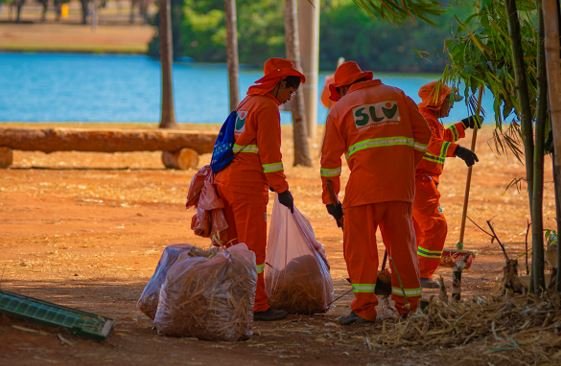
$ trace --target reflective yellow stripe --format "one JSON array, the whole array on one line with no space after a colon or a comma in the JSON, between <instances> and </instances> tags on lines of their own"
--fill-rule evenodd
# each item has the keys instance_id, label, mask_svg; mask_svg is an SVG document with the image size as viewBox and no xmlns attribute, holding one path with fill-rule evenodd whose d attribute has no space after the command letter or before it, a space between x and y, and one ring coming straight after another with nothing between
<instances>
[{"instance_id":1,"label":"reflective yellow stripe","mask_svg":"<svg viewBox=\"0 0 561 366\"><path fill-rule=\"evenodd\" d=\"M408 288L392 287L392 294L397 296L408 297L420 297L421 295L421 288Z\"/></svg>"},{"instance_id":2,"label":"reflective yellow stripe","mask_svg":"<svg viewBox=\"0 0 561 366\"><path fill-rule=\"evenodd\" d=\"M262 164L264 173L270 173L282 171L284 170L283 167L283 163L281 162L276 162L278 163Z\"/></svg>"},{"instance_id":3,"label":"reflective yellow stripe","mask_svg":"<svg viewBox=\"0 0 561 366\"><path fill-rule=\"evenodd\" d=\"M456 125L453 125L448 128L451 130L453 136L453 140L456 141L458 140L459 136L459 134Z\"/></svg>"},{"instance_id":4,"label":"reflective yellow stripe","mask_svg":"<svg viewBox=\"0 0 561 366\"><path fill-rule=\"evenodd\" d=\"M341 167L337 167L339 168L321 168L320 171L320 175L323 177L331 177L340 176L341 172Z\"/></svg>"},{"instance_id":5,"label":"reflective yellow stripe","mask_svg":"<svg viewBox=\"0 0 561 366\"><path fill-rule=\"evenodd\" d=\"M444 158L447 157L447 152L449 148L450 144L450 142L444 142L441 147L440 156Z\"/></svg>"},{"instance_id":6,"label":"reflective yellow stripe","mask_svg":"<svg viewBox=\"0 0 561 366\"><path fill-rule=\"evenodd\" d=\"M423 152L426 150L427 145L416 142L413 138L401 136L396 136L392 137L388 137L369 139L361 141L350 146L347 153L348 158L357 152L365 149L381 147L400 146L407 146Z\"/></svg>"},{"instance_id":7,"label":"reflective yellow stripe","mask_svg":"<svg viewBox=\"0 0 561 366\"><path fill-rule=\"evenodd\" d=\"M428 258L438 259L441 257L442 251L440 250L430 250L419 246L417 250L417 254L420 256Z\"/></svg>"},{"instance_id":8,"label":"reflective yellow stripe","mask_svg":"<svg viewBox=\"0 0 561 366\"><path fill-rule=\"evenodd\" d=\"M374 293L375 289L375 284L352 284L352 291L355 293Z\"/></svg>"},{"instance_id":9,"label":"reflective yellow stripe","mask_svg":"<svg viewBox=\"0 0 561 366\"><path fill-rule=\"evenodd\" d=\"M445 162L445 158L431 154L427 152L426 151L422 159L426 160L440 164L444 164Z\"/></svg>"},{"instance_id":10,"label":"reflective yellow stripe","mask_svg":"<svg viewBox=\"0 0 561 366\"><path fill-rule=\"evenodd\" d=\"M257 267L256 268L257 274L263 273L264 271L264 264L259 264L255 266Z\"/></svg>"},{"instance_id":11,"label":"reflective yellow stripe","mask_svg":"<svg viewBox=\"0 0 561 366\"><path fill-rule=\"evenodd\" d=\"M423 152L425 152L427 149L428 144L423 144L418 142L414 142L413 148L418 151Z\"/></svg>"},{"instance_id":12,"label":"reflective yellow stripe","mask_svg":"<svg viewBox=\"0 0 561 366\"><path fill-rule=\"evenodd\" d=\"M242 145L234 144L233 146L233 150L234 154L241 153L258 153L258 149L257 145L252 144L248 145Z\"/></svg>"}]
</instances>

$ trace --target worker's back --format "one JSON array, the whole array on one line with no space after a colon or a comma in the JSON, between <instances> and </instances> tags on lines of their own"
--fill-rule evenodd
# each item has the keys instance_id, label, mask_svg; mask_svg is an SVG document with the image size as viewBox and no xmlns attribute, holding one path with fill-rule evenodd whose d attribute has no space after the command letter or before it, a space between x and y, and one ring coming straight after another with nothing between
<instances>
[{"instance_id":1,"label":"worker's back","mask_svg":"<svg viewBox=\"0 0 561 366\"><path fill-rule=\"evenodd\" d=\"M351 173L346 188L344 206L355 206L372 203L392 201L401 201L412 202L414 194L415 166L426 146L430 133L414 102L399 89L391 86L385 85L379 80L369 80L353 84L345 95L332 107L327 123L335 124L335 132L327 131L325 145L328 151L322 154L322 166L335 166L335 161L328 161L334 159L339 152L345 153Z\"/></svg>"}]
</instances>

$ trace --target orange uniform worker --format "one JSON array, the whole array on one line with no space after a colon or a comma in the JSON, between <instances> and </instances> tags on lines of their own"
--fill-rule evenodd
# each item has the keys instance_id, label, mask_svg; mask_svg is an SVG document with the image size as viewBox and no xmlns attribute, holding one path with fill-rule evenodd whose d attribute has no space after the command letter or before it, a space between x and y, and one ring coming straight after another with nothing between
<instances>
[{"instance_id":1,"label":"orange uniform worker","mask_svg":"<svg viewBox=\"0 0 561 366\"><path fill-rule=\"evenodd\" d=\"M225 200L225 215L229 225L228 237L247 244L256 255L258 278L254 308L254 320L275 320L284 318L288 314L283 310L270 308L265 288L263 275L266 250L266 209L269 189L278 193L279 202L293 210L293 199L283 169L281 150L281 134L279 106L287 101L305 79L304 75L298 71L290 60L279 58L271 58L264 63L264 76L248 89L247 96L241 101L236 110L238 115L235 125L235 143L233 148L235 156L230 165L216 175L215 180L220 196Z\"/></svg>"},{"instance_id":2,"label":"orange uniform worker","mask_svg":"<svg viewBox=\"0 0 561 366\"><path fill-rule=\"evenodd\" d=\"M390 259L392 274L392 297L399 313L403 316L416 309L421 293L412 216L412 206L415 184L415 167L422 157L430 137L430 130L420 114L414 101L398 88L383 84L380 80L374 79L371 71L362 71L357 62L347 61L337 68L331 88L331 98L337 101L330 110L326 124L326 132L321 157L322 199L329 213L337 219L344 218L344 256L355 296L351 306L351 313L339 319L340 323L345 325L360 321L375 321L377 298L374 292L378 267L376 232L379 226ZM336 195L340 190L341 157L344 153L350 170L350 176L346 185L344 203L333 201L327 187L327 181L331 181Z\"/></svg>"},{"instance_id":3,"label":"orange uniform worker","mask_svg":"<svg viewBox=\"0 0 561 366\"><path fill-rule=\"evenodd\" d=\"M437 188L446 157L452 157L457 156L464 160L469 167L479 160L472 151L454 143L465 136L465 129L480 126L481 118L473 116L468 117L457 123L445 128L438 118L448 116L453 103L461 98L447 86L437 81L433 81L422 86L418 93L421 98L419 105L419 110L429 125L432 135L426 152L416 170L416 193L413 208L413 216L417 241L417 250L421 281L421 286L427 288L438 288L438 283L431 278L439 264L447 233L447 224L439 203L440 194Z\"/></svg>"}]
</instances>

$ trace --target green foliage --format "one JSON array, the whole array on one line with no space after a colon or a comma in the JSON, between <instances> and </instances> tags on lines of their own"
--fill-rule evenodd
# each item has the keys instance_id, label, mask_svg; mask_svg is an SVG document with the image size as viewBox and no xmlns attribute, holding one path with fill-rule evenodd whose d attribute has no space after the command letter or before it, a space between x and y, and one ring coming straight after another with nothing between
<instances>
[{"instance_id":1,"label":"green foliage","mask_svg":"<svg viewBox=\"0 0 561 366\"><path fill-rule=\"evenodd\" d=\"M385 21L373 21L369 14L359 10L352 0L338 1L337 5L325 6L322 10L321 16L320 47L320 66L333 69L336 59L341 56L358 61L359 63L376 71L431 72L440 72L445 68L446 56L443 47L444 40L452 35L452 24L456 15L464 15L471 11L471 6L451 6L444 8L447 12L438 18L434 26L412 19L406 20L402 25L391 24Z\"/></svg>"},{"instance_id":2,"label":"green foliage","mask_svg":"<svg viewBox=\"0 0 561 366\"><path fill-rule=\"evenodd\" d=\"M444 13L439 1L435 0L354 0L354 2L368 14L378 20L383 20L395 23L403 23L408 20L415 19L420 19L430 24L435 24L434 17Z\"/></svg>"},{"instance_id":3,"label":"green foliage","mask_svg":"<svg viewBox=\"0 0 561 366\"><path fill-rule=\"evenodd\" d=\"M480 86L484 86L494 95L494 110L497 120L497 127L501 128L504 120L512 116L517 120L520 113L520 102L517 97L511 49L511 41L508 31L508 19L501 0L481 0L476 3L475 12L465 20L458 19L458 26L453 37L446 41L446 48L450 59L450 63L444 75L445 80L462 81L465 85L464 95L473 94ZM519 14L521 22L522 46L525 56L526 71L528 76L530 99L535 102L537 97L537 70L536 63L537 37L537 18L533 2L525 0L518 0L517 4L521 10ZM532 103L532 115L535 115L537 103Z\"/></svg>"},{"instance_id":4,"label":"green foliage","mask_svg":"<svg viewBox=\"0 0 561 366\"><path fill-rule=\"evenodd\" d=\"M463 16L471 11L472 4L445 7L446 13L435 19L436 25L432 26L409 17L404 24L396 25L383 21L374 21L368 13L360 10L353 0L323 0L321 4L320 37L320 68L333 70L337 59L342 56L348 59L353 59L376 71L441 72L446 64L446 55L443 49L444 39L451 36L451 26L456 15ZM172 12L173 16L174 53L175 57L188 56L199 62L222 62L226 61L224 5L224 0L173 0ZM239 58L242 64L260 66L267 57L285 55L284 36L284 0L237 0ZM158 55L158 40L156 36L151 45L151 54Z\"/></svg>"}]
</instances>

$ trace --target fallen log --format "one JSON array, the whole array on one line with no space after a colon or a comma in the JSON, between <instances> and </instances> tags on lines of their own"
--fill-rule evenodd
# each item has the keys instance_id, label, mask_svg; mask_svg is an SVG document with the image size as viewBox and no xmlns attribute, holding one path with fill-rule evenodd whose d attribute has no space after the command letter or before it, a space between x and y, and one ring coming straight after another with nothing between
<instances>
[{"instance_id":1,"label":"fallen log","mask_svg":"<svg viewBox=\"0 0 561 366\"><path fill-rule=\"evenodd\" d=\"M165 166L169 168L181 169L196 168L199 154L211 153L217 134L206 132L153 129L155 130L127 129L99 130L72 128L24 128L0 127L0 168L6 168L12 164L12 150L37 151L48 153L59 151L108 152L163 151L162 160Z\"/></svg>"},{"instance_id":2,"label":"fallen log","mask_svg":"<svg viewBox=\"0 0 561 366\"><path fill-rule=\"evenodd\" d=\"M0 147L6 147L15 150L51 152L60 151L120 152L143 151L166 151L175 152L187 147L192 149L200 154L211 153L217 134L213 133L172 130L139 130L135 129L109 130L101 130L54 128L39 129L31 128L0 128Z\"/></svg>"}]
</instances>

